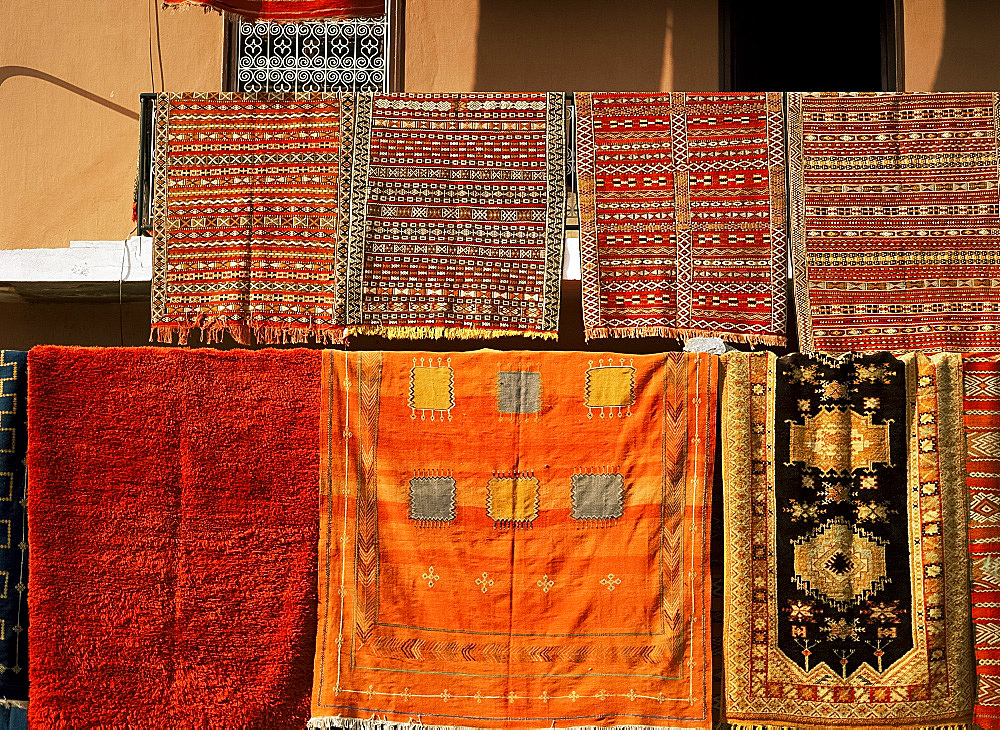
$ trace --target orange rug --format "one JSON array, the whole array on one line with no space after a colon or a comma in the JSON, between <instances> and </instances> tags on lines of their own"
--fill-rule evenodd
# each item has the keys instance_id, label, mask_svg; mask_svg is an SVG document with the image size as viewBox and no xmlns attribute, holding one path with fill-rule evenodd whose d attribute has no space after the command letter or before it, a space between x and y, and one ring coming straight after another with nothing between
<instances>
[{"instance_id":1,"label":"orange rug","mask_svg":"<svg viewBox=\"0 0 1000 730\"><path fill-rule=\"evenodd\" d=\"M718 359L704 354L624 355L480 351L469 353L324 353L321 440L320 602L311 727L392 728L401 723L479 727L600 726L711 727L708 550Z\"/></svg>"}]
</instances>

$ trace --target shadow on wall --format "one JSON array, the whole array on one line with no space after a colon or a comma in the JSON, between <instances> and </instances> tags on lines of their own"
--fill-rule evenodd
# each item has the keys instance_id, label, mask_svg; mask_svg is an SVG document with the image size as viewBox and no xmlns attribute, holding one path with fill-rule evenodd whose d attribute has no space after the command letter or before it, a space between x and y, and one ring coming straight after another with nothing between
<instances>
[{"instance_id":1,"label":"shadow on wall","mask_svg":"<svg viewBox=\"0 0 1000 730\"><path fill-rule=\"evenodd\" d=\"M135 111L109 101L94 93L51 74L27 67L10 65L11 66L0 66L0 86L9 79L16 77L29 77L47 82L64 89L76 95L137 121L139 120L139 114Z\"/></svg>"},{"instance_id":2,"label":"shadow on wall","mask_svg":"<svg viewBox=\"0 0 1000 730\"><path fill-rule=\"evenodd\" d=\"M530 90L628 90L715 89L717 73L717 10L715 0L614 0L574 0L480 0L478 41L475 89L482 91Z\"/></svg>"},{"instance_id":3,"label":"shadow on wall","mask_svg":"<svg viewBox=\"0 0 1000 730\"><path fill-rule=\"evenodd\" d=\"M997 40L1000 36L1000 3L995 0L943 0L945 11L941 59L933 86L933 90L948 91L975 91L1000 89L1000 45Z\"/></svg>"}]
</instances>

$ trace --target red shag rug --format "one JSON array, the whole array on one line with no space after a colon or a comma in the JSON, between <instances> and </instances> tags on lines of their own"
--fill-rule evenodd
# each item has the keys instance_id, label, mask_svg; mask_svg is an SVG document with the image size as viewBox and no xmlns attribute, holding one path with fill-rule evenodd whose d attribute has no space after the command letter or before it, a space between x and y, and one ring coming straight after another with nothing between
<instances>
[{"instance_id":1,"label":"red shag rug","mask_svg":"<svg viewBox=\"0 0 1000 730\"><path fill-rule=\"evenodd\" d=\"M316 623L320 353L302 350L224 353L167 349L99 349L40 347L30 352L29 413L29 529L31 533L30 722L33 727L260 728L300 727L308 720Z\"/></svg>"}]
</instances>

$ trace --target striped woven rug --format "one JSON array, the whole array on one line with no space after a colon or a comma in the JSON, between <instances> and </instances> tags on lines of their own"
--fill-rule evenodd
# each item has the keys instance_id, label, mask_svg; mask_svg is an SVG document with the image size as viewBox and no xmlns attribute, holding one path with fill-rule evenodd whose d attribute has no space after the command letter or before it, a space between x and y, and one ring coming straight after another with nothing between
<instances>
[{"instance_id":1,"label":"striped woven rug","mask_svg":"<svg viewBox=\"0 0 1000 730\"><path fill-rule=\"evenodd\" d=\"M782 94L745 93L703 94L676 92L668 94L576 93L576 162L579 180L584 322L587 337L714 336L732 341L781 345L785 344L786 296L785 168Z\"/></svg>"},{"instance_id":2,"label":"striped woven rug","mask_svg":"<svg viewBox=\"0 0 1000 730\"><path fill-rule=\"evenodd\" d=\"M854 351L937 351L970 352L1000 350L1000 255L996 243L1000 230L997 93L824 93L788 95L788 121L792 252L801 350L838 353Z\"/></svg>"}]
</instances>

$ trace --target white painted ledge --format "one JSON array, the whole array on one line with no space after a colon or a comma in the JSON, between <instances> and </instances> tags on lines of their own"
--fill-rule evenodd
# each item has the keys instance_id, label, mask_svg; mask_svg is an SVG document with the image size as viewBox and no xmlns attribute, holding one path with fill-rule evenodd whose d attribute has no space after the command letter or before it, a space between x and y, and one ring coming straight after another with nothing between
<instances>
[{"instance_id":1,"label":"white painted ledge","mask_svg":"<svg viewBox=\"0 0 1000 730\"><path fill-rule=\"evenodd\" d=\"M131 300L148 298L152 269L152 242L150 238L135 236L126 241L72 241L69 248L0 250L0 301L66 300L118 301L120 287L122 299Z\"/></svg>"},{"instance_id":2,"label":"white painted ledge","mask_svg":"<svg viewBox=\"0 0 1000 730\"><path fill-rule=\"evenodd\" d=\"M151 239L147 237L133 237L126 241L71 241L69 248L0 250L0 282L70 282L131 281L150 280L152 268L152 250Z\"/></svg>"},{"instance_id":3,"label":"white painted ledge","mask_svg":"<svg viewBox=\"0 0 1000 730\"><path fill-rule=\"evenodd\" d=\"M565 280L580 280L582 272L581 267L581 256L580 241L579 237L567 235L564 244L564 248L562 278Z\"/></svg>"},{"instance_id":4,"label":"white painted ledge","mask_svg":"<svg viewBox=\"0 0 1000 730\"><path fill-rule=\"evenodd\" d=\"M126 241L73 241L68 248L53 248L0 250L0 301L40 301L67 300L118 301L120 282L122 298L131 301L148 298L152 269L152 238L135 236ZM581 269L579 237L570 235L565 238L562 275L564 280L581 280Z\"/></svg>"}]
</instances>

